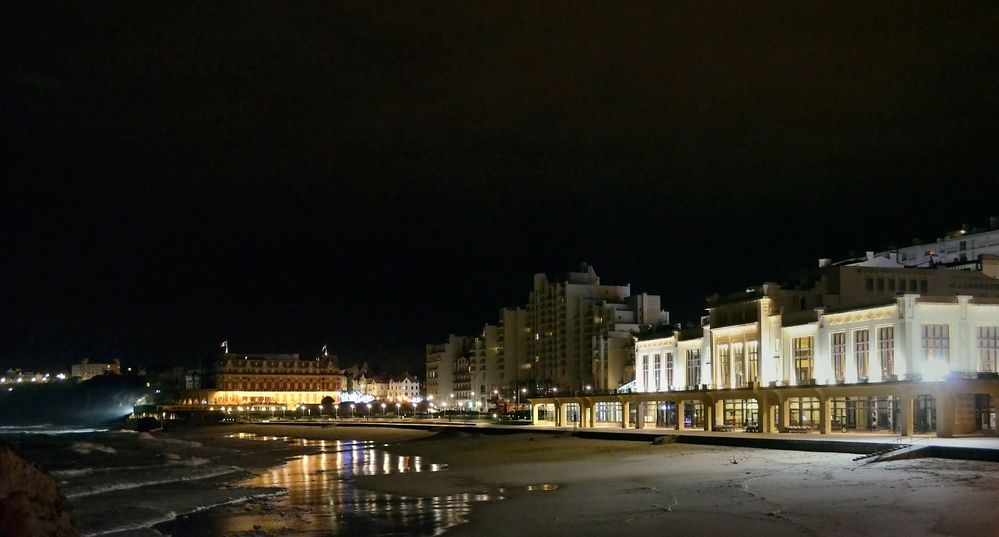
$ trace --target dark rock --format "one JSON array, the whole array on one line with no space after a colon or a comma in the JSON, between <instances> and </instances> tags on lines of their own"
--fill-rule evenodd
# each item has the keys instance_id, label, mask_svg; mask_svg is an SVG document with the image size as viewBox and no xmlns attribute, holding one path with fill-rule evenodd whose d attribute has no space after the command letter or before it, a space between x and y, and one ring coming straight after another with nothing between
<instances>
[{"instance_id":1,"label":"dark rock","mask_svg":"<svg viewBox=\"0 0 999 537\"><path fill-rule=\"evenodd\" d=\"M0 537L78 537L79 533L70 517L71 506L59 490L54 480L39 468L21 457L6 443L0 442Z\"/></svg>"}]
</instances>

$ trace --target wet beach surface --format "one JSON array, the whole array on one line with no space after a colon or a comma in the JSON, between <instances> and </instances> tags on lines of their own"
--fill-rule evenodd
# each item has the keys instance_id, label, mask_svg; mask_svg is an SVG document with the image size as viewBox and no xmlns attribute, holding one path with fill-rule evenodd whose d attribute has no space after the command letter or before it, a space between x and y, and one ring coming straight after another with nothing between
<instances>
[{"instance_id":1,"label":"wet beach surface","mask_svg":"<svg viewBox=\"0 0 999 537\"><path fill-rule=\"evenodd\" d=\"M394 455L385 450L386 445L369 441L347 440L311 440L240 433L237 438L259 442L283 442L310 449L310 452L240 483L244 487L255 489L276 487L287 490L286 494L259 501L249 501L242 505L185 516L156 527L161 533L190 536L245 535L336 535L340 536L369 535L436 535L467 520L474 503L496 499L494 495L467 492L433 497L416 497L364 490L353 483L357 477L444 471L446 466L425 461L423 457Z\"/></svg>"},{"instance_id":2,"label":"wet beach surface","mask_svg":"<svg viewBox=\"0 0 999 537\"><path fill-rule=\"evenodd\" d=\"M720 535L738 531L742 537L797 535L943 535L977 537L991 534L999 524L999 464L928 459L873 464L854 461L852 455L583 439L566 435L521 433L507 436L484 436L450 431L422 432L364 428L239 425L169 433L84 432L54 436L24 435L15 441L28 456L50 471L75 507L74 516L86 535L154 536L377 535L616 535L626 532L658 534L665 528L678 535Z\"/></svg>"}]
</instances>

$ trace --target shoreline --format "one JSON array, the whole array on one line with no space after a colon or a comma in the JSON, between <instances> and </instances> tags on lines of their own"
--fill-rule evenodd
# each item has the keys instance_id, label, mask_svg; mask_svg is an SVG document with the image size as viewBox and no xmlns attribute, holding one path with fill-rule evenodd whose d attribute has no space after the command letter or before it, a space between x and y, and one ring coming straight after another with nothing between
<instances>
[{"instance_id":1,"label":"shoreline","mask_svg":"<svg viewBox=\"0 0 999 537\"><path fill-rule=\"evenodd\" d=\"M235 425L201 430L198 435L225 431L317 439L368 439L384 445L378 447L397 455L416 456L448 466L443 472L357 476L350 483L370 491L405 497L445 497L463 494L480 494L503 498L477 503L465 522L446 531L450 535L507 535L513 526L529 536L556 533L603 535L620 531L623 523L631 531L659 532L665 524L686 535L711 535L737 524L747 536L865 534L871 529L870 520L891 521L883 535L984 535L999 525L999 517L992 505L999 492L999 465L985 462L926 459L870 464L853 461L849 454L782 451L669 443L660 445L620 440L597 440L554 434L478 435L464 432L388 431L384 428L338 426L323 428L286 425Z\"/></svg>"}]
</instances>

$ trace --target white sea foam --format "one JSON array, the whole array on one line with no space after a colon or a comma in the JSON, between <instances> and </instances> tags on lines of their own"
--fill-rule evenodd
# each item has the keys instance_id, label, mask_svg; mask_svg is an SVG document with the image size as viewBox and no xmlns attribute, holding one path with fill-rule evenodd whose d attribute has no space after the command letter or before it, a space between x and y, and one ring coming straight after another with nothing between
<instances>
[{"instance_id":1,"label":"white sea foam","mask_svg":"<svg viewBox=\"0 0 999 537\"><path fill-rule=\"evenodd\" d=\"M126 525L90 533L85 533L83 537L93 537L143 529L150 528L157 524L174 520L177 516L176 512L165 512L162 516Z\"/></svg>"},{"instance_id":2,"label":"white sea foam","mask_svg":"<svg viewBox=\"0 0 999 537\"><path fill-rule=\"evenodd\" d=\"M133 481L108 484L65 495L68 498L75 498L94 495L123 490L127 490L149 486L176 482L193 481L214 477L240 471L237 467L226 466L217 468L198 475L193 475L183 476L167 479L158 479L143 481Z\"/></svg>"},{"instance_id":3,"label":"white sea foam","mask_svg":"<svg viewBox=\"0 0 999 537\"><path fill-rule=\"evenodd\" d=\"M33 426L0 426L0 435L11 435L15 434L36 435L50 435L81 434L106 432L110 429L101 428L63 427L53 427L50 425L37 425Z\"/></svg>"},{"instance_id":4,"label":"white sea foam","mask_svg":"<svg viewBox=\"0 0 999 537\"><path fill-rule=\"evenodd\" d=\"M146 431L138 435L141 440L157 442L174 445L190 447L194 448L203 447L200 442L183 440L174 438L154 436Z\"/></svg>"},{"instance_id":5,"label":"white sea foam","mask_svg":"<svg viewBox=\"0 0 999 537\"><path fill-rule=\"evenodd\" d=\"M160 468L164 468L172 464L184 464L171 461L167 464L136 465L122 466L96 467L90 467L75 469L54 470L49 472L53 477L73 478L97 473L118 472L138 470L151 470ZM201 464L185 464L191 466L196 466Z\"/></svg>"},{"instance_id":6,"label":"white sea foam","mask_svg":"<svg viewBox=\"0 0 999 537\"><path fill-rule=\"evenodd\" d=\"M209 460L205 458L193 456L183 460L179 455L173 454L166 454L167 459L169 460L169 464L174 465L179 465L193 467L201 466L210 462Z\"/></svg>"},{"instance_id":7,"label":"white sea foam","mask_svg":"<svg viewBox=\"0 0 999 537\"><path fill-rule=\"evenodd\" d=\"M76 442L69 448L72 450L82 454L89 454L93 451L97 451L110 454L118 453L116 449L112 447L91 442Z\"/></svg>"},{"instance_id":8,"label":"white sea foam","mask_svg":"<svg viewBox=\"0 0 999 537\"><path fill-rule=\"evenodd\" d=\"M84 537L94 537L119 533L129 531L151 528L155 525L173 520L179 516L191 514L221 506L239 504L250 500L264 498L286 494L286 490L281 490L270 493L255 494L234 498L224 501L196 507L192 509L179 513L172 511L167 512L160 516L142 521L126 525L84 534Z\"/></svg>"},{"instance_id":9,"label":"white sea foam","mask_svg":"<svg viewBox=\"0 0 999 537\"><path fill-rule=\"evenodd\" d=\"M50 474L55 477L77 477L90 474L94 472L100 470L90 467L85 468L60 470L51 471Z\"/></svg>"}]
</instances>

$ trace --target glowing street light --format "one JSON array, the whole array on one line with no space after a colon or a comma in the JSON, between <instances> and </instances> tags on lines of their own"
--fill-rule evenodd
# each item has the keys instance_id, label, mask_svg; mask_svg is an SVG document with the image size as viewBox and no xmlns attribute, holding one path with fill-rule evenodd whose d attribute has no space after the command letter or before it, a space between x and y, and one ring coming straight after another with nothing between
<instances>
[{"instance_id":1,"label":"glowing street light","mask_svg":"<svg viewBox=\"0 0 999 537\"><path fill-rule=\"evenodd\" d=\"M397 417L401 417L400 408L401 410L401 403L397 402L396 401L397 413Z\"/></svg>"},{"instance_id":2,"label":"glowing street light","mask_svg":"<svg viewBox=\"0 0 999 537\"><path fill-rule=\"evenodd\" d=\"M351 412L351 418L353 419L355 416L355 404L352 403L350 406Z\"/></svg>"},{"instance_id":3,"label":"glowing street light","mask_svg":"<svg viewBox=\"0 0 999 537\"><path fill-rule=\"evenodd\" d=\"M367 405L366 405L368 410L367 417L370 418L371 416L371 411L372 405L371 403L367 403Z\"/></svg>"},{"instance_id":4,"label":"glowing street light","mask_svg":"<svg viewBox=\"0 0 999 537\"><path fill-rule=\"evenodd\" d=\"M381 407L383 411L383 419L386 415L386 403L382 402L381 405Z\"/></svg>"}]
</instances>

